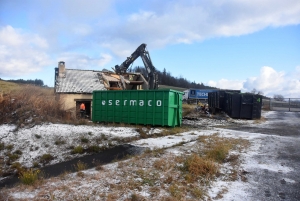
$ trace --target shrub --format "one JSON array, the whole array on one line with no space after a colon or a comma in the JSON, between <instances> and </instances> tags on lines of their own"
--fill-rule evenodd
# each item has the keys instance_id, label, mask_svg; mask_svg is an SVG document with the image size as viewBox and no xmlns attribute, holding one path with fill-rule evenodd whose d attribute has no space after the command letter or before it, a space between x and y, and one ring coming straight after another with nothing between
<instances>
[{"instance_id":1,"label":"shrub","mask_svg":"<svg viewBox=\"0 0 300 201\"><path fill-rule=\"evenodd\" d=\"M31 185L35 183L39 178L40 170L36 170L30 169L29 170L25 170L20 172L19 174L19 178L21 182L22 183L26 185Z\"/></svg>"},{"instance_id":2,"label":"shrub","mask_svg":"<svg viewBox=\"0 0 300 201\"><path fill-rule=\"evenodd\" d=\"M40 163L41 163L45 164L50 162L50 161L54 159L54 157L50 154L43 154L40 159Z\"/></svg>"},{"instance_id":3,"label":"shrub","mask_svg":"<svg viewBox=\"0 0 300 201\"><path fill-rule=\"evenodd\" d=\"M78 147L74 147L71 153L74 154L81 154L85 151L84 150L82 146L76 146Z\"/></svg>"}]
</instances>

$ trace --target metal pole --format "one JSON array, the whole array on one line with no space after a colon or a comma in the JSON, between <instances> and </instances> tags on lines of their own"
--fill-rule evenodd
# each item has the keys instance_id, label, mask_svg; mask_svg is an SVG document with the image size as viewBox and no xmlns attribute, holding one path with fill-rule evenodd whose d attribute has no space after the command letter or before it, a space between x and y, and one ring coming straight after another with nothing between
<instances>
[{"instance_id":1,"label":"metal pole","mask_svg":"<svg viewBox=\"0 0 300 201\"><path fill-rule=\"evenodd\" d=\"M290 97L289 100L289 112L290 110L290 105L291 107L290 102Z\"/></svg>"}]
</instances>

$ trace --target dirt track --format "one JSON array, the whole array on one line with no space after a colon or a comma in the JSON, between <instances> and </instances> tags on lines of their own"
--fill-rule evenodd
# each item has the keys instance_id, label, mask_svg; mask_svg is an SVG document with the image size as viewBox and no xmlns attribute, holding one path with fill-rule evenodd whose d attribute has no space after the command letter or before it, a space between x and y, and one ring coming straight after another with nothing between
<instances>
[{"instance_id":1,"label":"dirt track","mask_svg":"<svg viewBox=\"0 0 300 201\"><path fill-rule=\"evenodd\" d=\"M267 169L262 170L258 168L249 170L248 178L248 182L256 188L251 189L252 198L248 198L251 200L300 200L300 177L299 179L300 171L300 112L269 112L267 116L267 123L263 124L247 125L229 125L226 129L241 131L252 133L259 133L267 135L265 138L262 138L262 142L259 148L259 154L253 159L259 164L267 164L272 161L281 167L278 171L274 171Z\"/></svg>"}]
</instances>

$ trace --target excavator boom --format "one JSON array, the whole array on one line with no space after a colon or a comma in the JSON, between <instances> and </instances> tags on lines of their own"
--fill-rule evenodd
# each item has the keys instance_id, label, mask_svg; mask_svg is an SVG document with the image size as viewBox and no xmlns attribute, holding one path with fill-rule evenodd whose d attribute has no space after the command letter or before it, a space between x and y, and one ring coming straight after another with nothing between
<instances>
[{"instance_id":1,"label":"excavator boom","mask_svg":"<svg viewBox=\"0 0 300 201\"><path fill-rule=\"evenodd\" d=\"M115 72L120 75L126 73L130 65L139 57L141 57L147 71L148 75L149 90L150 89L157 89L158 87L158 80L156 70L152 63L149 53L146 49L146 44L142 43L131 55L131 56L126 59L120 66L118 65L115 66Z\"/></svg>"}]
</instances>

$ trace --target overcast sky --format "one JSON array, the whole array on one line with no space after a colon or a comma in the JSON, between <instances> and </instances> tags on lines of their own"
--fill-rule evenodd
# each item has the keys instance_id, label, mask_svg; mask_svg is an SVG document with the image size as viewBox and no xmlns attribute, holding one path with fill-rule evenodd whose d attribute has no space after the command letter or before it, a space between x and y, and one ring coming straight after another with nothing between
<instances>
[{"instance_id":1,"label":"overcast sky","mask_svg":"<svg viewBox=\"0 0 300 201\"><path fill-rule=\"evenodd\" d=\"M33 0L0 0L0 79L41 79L49 86L53 86L54 80L54 69L59 61L66 61L66 68L95 70L110 69L117 64L121 64L141 43L146 43L153 63L158 70L163 71L164 68L175 77L182 77L195 82L226 89L240 89L245 92L255 89L269 96L280 94L287 98L300 98L300 0L294 0L158 0L100 0L53 0L49 1ZM141 59L137 59L133 66L142 65Z\"/></svg>"}]
</instances>

